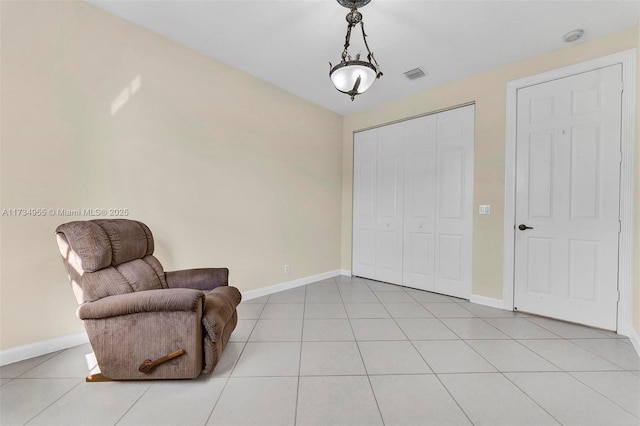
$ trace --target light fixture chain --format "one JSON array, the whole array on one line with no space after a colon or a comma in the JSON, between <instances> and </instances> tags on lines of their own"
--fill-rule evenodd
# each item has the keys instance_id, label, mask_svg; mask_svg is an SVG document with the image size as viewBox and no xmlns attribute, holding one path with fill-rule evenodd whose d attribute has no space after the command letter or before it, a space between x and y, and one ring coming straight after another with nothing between
<instances>
[{"instance_id":1,"label":"light fixture chain","mask_svg":"<svg viewBox=\"0 0 640 426\"><path fill-rule=\"evenodd\" d=\"M368 45L367 40L367 35L364 28L364 21L361 21L360 24L364 42L366 48L368 53L367 58L369 62L375 65L377 73L377 77L379 78L382 74L379 69L379 65L376 60Z\"/></svg>"},{"instance_id":2,"label":"light fixture chain","mask_svg":"<svg viewBox=\"0 0 640 426\"><path fill-rule=\"evenodd\" d=\"M342 63L346 62L346 58L348 54L348 48L350 45L350 40L352 27L355 25L351 23L349 23L345 40L344 49L342 55Z\"/></svg>"}]
</instances>

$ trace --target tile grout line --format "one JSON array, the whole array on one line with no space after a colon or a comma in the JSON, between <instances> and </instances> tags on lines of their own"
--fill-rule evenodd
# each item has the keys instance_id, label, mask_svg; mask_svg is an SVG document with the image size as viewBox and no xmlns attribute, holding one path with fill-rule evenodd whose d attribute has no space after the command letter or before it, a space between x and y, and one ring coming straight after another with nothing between
<instances>
[{"instance_id":1,"label":"tile grout line","mask_svg":"<svg viewBox=\"0 0 640 426\"><path fill-rule=\"evenodd\" d=\"M542 328L547 331L553 334L558 336L563 339L586 339L609 340L616 340L620 337L611 337L603 333L599 330L593 327L586 325L568 322L560 319L556 319L548 317L541 316L533 314L528 314L531 316L521 317L530 323ZM556 322L562 325L566 325L584 328L594 332L603 337L565 337L554 331L544 326L533 321L534 319L545 320Z\"/></svg>"},{"instance_id":2,"label":"tile grout line","mask_svg":"<svg viewBox=\"0 0 640 426\"><path fill-rule=\"evenodd\" d=\"M600 371L604 372L609 371L628 371L613 362L587 350L572 342L567 338L561 338L559 339L523 339L515 340L520 344L531 351L545 360L558 368L562 372L579 372L583 371L587 372L592 371ZM588 353L597 357L615 366L620 368L620 370L575 370L565 369L553 362L542 354L540 354L534 350L525 345L522 341L526 341L529 340L538 340L536 341L546 340L554 342L564 341L581 349Z\"/></svg>"},{"instance_id":3,"label":"tile grout line","mask_svg":"<svg viewBox=\"0 0 640 426\"><path fill-rule=\"evenodd\" d=\"M302 315L302 324L301 329L300 342L299 361L297 378L296 395L294 407L294 426L297 425L298 419L298 409L300 389L301 368L302 364L302 355L304 339L304 327L306 307L307 293L307 286L310 284L306 284L304 287L303 310Z\"/></svg>"},{"instance_id":4,"label":"tile grout line","mask_svg":"<svg viewBox=\"0 0 640 426\"><path fill-rule=\"evenodd\" d=\"M587 348L585 348L572 341L572 339L571 338L567 338L563 340L565 340L575 346L593 355L622 369L622 371L628 371L626 368L614 361L609 359L605 358L599 354ZM582 339L585 340L603 340L601 339ZM611 371L615 371L617 370L613 370Z\"/></svg>"},{"instance_id":5,"label":"tile grout line","mask_svg":"<svg viewBox=\"0 0 640 426\"><path fill-rule=\"evenodd\" d=\"M526 321L529 323L537 326L542 328L552 334L559 337L556 339L526 339L528 338L520 339L516 338L509 335L505 333L498 329L499 331L506 335L512 340L516 342L525 349L531 352L537 356L544 360L558 369L558 371L518 371L522 373L532 372L566 372L565 370L555 363L546 357L525 345L521 340L550 340L557 341L566 340L564 337L560 336L553 332L530 321ZM470 347L484 359L492 365L492 363L481 354L469 345ZM486 323L491 326L497 329L497 328L490 323L484 318L480 318ZM499 369L494 365L494 367L498 371L503 374L506 373ZM481 339L467 339L470 340L483 340ZM517 371L512 371L511 373L517 373ZM498 340L508 340L506 339L495 339ZM527 319L527 317L522 317L522 319Z\"/></svg>"},{"instance_id":6,"label":"tile grout line","mask_svg":"<svg viewBox=\"0 0 640 426\"><path fill-rule=\"evenodd\" d=\"M247 339L244 343L243 347L233 365L220 392L213 405L204 423L205 426L210 422L213 413L221 398L223 393L226 388L237 365L249 342L249 339L255 328L259 319L263 312L270 297L269 296L263 305L262 309L261 309L257 319L247 337Z\"/></svg>"},{"instance_id":7,"label":"tile grout line","mask_svg":"<svg viewBox=\"0 0 640 426\"><path fill-rule=\"evenodd\" d=\"M69 348L58 351L51 356L47 357L47 358L28 369L16 377L10 379L7 383L17 379L23 380L46 379L54 379L58 380L60 379L67 380L65 379L73 380L78 378L45 378L47 377L40 378L36 377L30 378L22 378L23 374L24 375L48 361L52 360L59 356L66 351L73 348ZM45 407L30 418L25 424L29 423L47 409L63 398L65 396L74 390L74 389L82 384L82 378L81 381L74 386L66 392L65 392Z\"/></svg>"},{"instance_id":8,"label":"tile grout line","mask_svg":"<svg viewBox=\"0 0 640 426\"><path fill-rule=\"evenodd\" d=\"M511 336L505 333L498 329L488 322L485 318L481 318L484 322L491 326L495 328L499 331L508 336L510 340L514 341L522 347L527 350L544 360L555 367L561 372L564 371L561 367L537 352L523 344L521 340L546 340L544 339L518 339ZM497 371L504 374L505 372L499 369L494 365L480 353L468 344L475 352L492 365L496 368ZM558 339L547 339L550 340L561 340L563 339L560 335ZM481 340L479 339L467 339L470 340ZM533 371L521 371L524 372L535 372ZM498 340L508 340L506 339L495 339ZM548 372L553 372L552 370ZM555 333L551 333L555 335Z\"/></svg>"},{"instance_id":9,"label":"tile grout line","mask_svg":"<svg viewBox=\"0 0 640 426\"><path fill-rule=\"evenodd\" d=\"M436 378L442 387L447 393L470 423L472 425L474 424L469 416L457 400L451 393L450 391L445 385L437 374L429 364L423 355L418 349L415 345L413 341L400 326L396 320L383 303L384 310L385 309L398 328L400 329L407 339L407 340L425 363L429 369ZM423 306L424 309L435 318L439 320L439 318L432 313L425 307ZM412 295L407 292L404 292L415 300L418 301ZM446 327L446 323L442 325ZM458 335L454 333L454 335Z\"/></svg>"},{"instance_id":10,"label":"tile grout line","mask_svg":"<svg viewBox=\"0 0 640 426\"><path fill-rule=\"evenodd\" d=\"M635 414L628 410L624 407L612 399L608 397L593 387L588 384L584 382L574 375L574 374L579 372L567 372L568 375L578 381L582 384L595 392L604 398L632 415L637 418L640 418ZM629 374L633 375L634 374L627 371L605 371L604 373L616 373ZM585 373L592 373L596 371L586 371Z\"/></svg>"},{"instance_id":11,"label":"tile grout line","mask_svg":"<svg viewBox=\"0 0 640 426\"><path fill-rule=\"evenodd\" d=\"M123 419L140 400L151 388L153 386L158 382L153 380L141 394L124 412L116 421L114 424L114 426L121 422Z\"/></svg>"},{"instance_id":12,"label":"tile grout line","mask_svg":"<svg viewBox=\"0 0 640 426\"><path fill-rule=\"evenodd\" d=\"M67 350L72 348L68 348L59 351L53 355L49 357L38 363L12 379L24 379L22 376L33 370L46 362L50 361L59 356ZM10 365L12 364L7 364Z\"/></svg>"},{"instance_id":13,"label":"tile grout line","mask_svg":"<svg viewBox=\"0 0 640 426\"><path fill-rule=\"evenodd\" d=\"M530 400L537 406L540 408L559 424L562 425L563 423L553 415L539 403L530 395L521 388L503 372L499 372L507 381L511 383ZM567 374L568 373L562 371L560 372L552 372L555 373Z\"/></svg>"},{"instance_id":14,"label":"tile grout line","mask_svg":"<svg viewBox=\"0 0 640 426\"><path fill-rule=\"evenodd\" d=\"M246 342L245 344L239 356L238 355L238 360L235 361L233 366L229 374L225 379L226 379L224 384L218 395L218 396L215 400L213 405L203 425L207 425L211 419L212 416L215 409L221 398L223 393L227 386L231 378L231 376L235 367L243 352L246 347Z\"/></svg>"},{"instance_id":15,"label":"tile grout line","mask_svg":"<svg viewBox=\"0 0 640 426\"><path fill-rule=\"evenodd\" d=\"M343 307L347 315L347 319L352 333L354 338L355 343L365 372L365 376L367 377L367 381L372 394L383 426L385 425L385 421L374 389L370 379L369 373L363 358L359 342L356 336L351 322L351 318L346 310L346 306L344 306L344 300L340 291L339 290L339 294L342 301ZM378 298L373 291L366 282L365 283L369 288L375 297Z\"/></svg>"},{"instance_id":16,"label":"tile grout line","mask_svg":"<svg viewBox=\"0 0 640 426\"><path fill-rule=\"evenodd\" d=\"M48 354L39 355L43 357L47 355L51 355L50 356L36 364L14 377L2 377L0 374L0 379L7 380L2 386L3 386L12 381L17 379L24 380L32 379L36 379L39 377L28 378L22 376L46 362L51 360L58 356L62 353L71 348L67 348ZM34 358L28 358L23 360L17 361L14 363L4 365L0 367L0 370L5 367L27 361Z\"/></svg>"},{"instance_id":17,"label":"tile grout line","mask_svg":"<svg viewBox=\"0 0 640 426\"><path fill-rule=\"evenodd\" d=\"M521 346L543 359L558 369L558 371L523 371L519 372L517 371L505 372L499 369L481 354L469 345L474 351L493 366L504 377L545 412L551 416L554 420L561 424L561 422L540 404L530 395L521 388L512 380L507 375L507 373L543 373L564 374L574 378L579 381L578 379L571 375L569 371L562 368L547 358L522 343L521 340L546 340L559 341L564 340L569 342L580 348L580 346L570 341L569 339L559 335L551 330L539 325L532 321L526 321L529 323L542 328L552 334L558 336L558 339L518 339L508 335L511 339L516 342ZM478 317L490 326L494 326L483 317ZM611 400L594 389L593 390L595 391L606 399ZM521 317L526 320L527 320L527 317ZM586 385L591 389L593 388ZM474 340L473 338L468 340ZM507 334L503 332L503 334ZM625 411L629 411L625 409Z\"/></svg>"},{"instance_id":18,"label":"tile grout line","mask_svg":"<svg viewBox=\"0 0 640 426\"><path fill-rule=\"evenodd\" d=\"M496 370L496 372L490 372L466 373L469 374L499 374L511 383L524 394L528 398L545 412L552 418L560 424L563 424L557 419L536 401L528 394L515 383L506 376L505 372L500 369L489 360L480 353L468 343L465 339L461 339L464 343ZM535 354L541 356L531 350L519 342L518 343ZM551 365L558 367L554 364L547 360ZM522 373L534 373L530 371L526 371ZM517 340L513 339L512 340L517 342ZM559 372L562 372L561 368ZM473 339L467 339L470 340L475 340Z\"/></svg>"},{"instance_id":19,"label":"tile grout line","mask_svg":"<svg viewBox=\"0 0 640 426\"><path fill-rule=\"evenodd\" d=\"M29 419L29 420L24 423L25 425L32 421L50 407L60 400L65 396L71 392L76 388L82 384L82 380L80 380L77 384L67 391L65 392L45 407L30 418ZM54 379L57 380L61 380L58 378ZM62 380L67 380L63 378Z\"/></svg>"},{"instance_id":20,"label":"tile grout line","mask_svg":"<svg viewBox=\"0 0 640 426\"><path fill-rule=\"evenodd\" d=\"M510 340L517 341L516 339L494 326L490 323L483 317L478 316L477 314L472 311L461 306L464 309L475 315L475 317L481 319L485 323L508 337L509 339L461 339L467 347L468 347L474 352L481 358L491 366L499 373L504 373L504 372L472 346L468 342L467 340ZM538 355L538 354L525 347L535 354ZM521 344L523 347L525 346Z\"/></svg>"},{"instance_id":21,"label":"tile grout line","mask_svg":"<svg viewBox=\"0 0 640 426\"><path fill-rule=\"evenodd\" d=\"M540 408L556 421L561 424L556 418L539 404L534 399L507 377L503 371L498 368L485 357L472 347L466 340L475 340L473 339L464 339L457 334L454 330L448 327L445 323L441 321L445 327L449 328L455 335L459 337L461 341L477 354L497 371L496 372L474 373L465 373L468 374L499 374L511 383L536 405ZM472 313L477 318L481 320L486 324L497 330L503 334L509 337L509 339L494 339L497 340L512 340L517 341L517 340L498 329L481 317L480 317L475 313L461 306L464 309ZM473 425L472 421L446 386L441 380L438 374L434 373L440 382L463 412L471 422ZM477 339L480 340L495 340L493 339ZM464 372L459 374L465 374ZM551 364L555 366L552 362ZM532 351L533 353L538 354Z\"/></svg>"}]
</instances>

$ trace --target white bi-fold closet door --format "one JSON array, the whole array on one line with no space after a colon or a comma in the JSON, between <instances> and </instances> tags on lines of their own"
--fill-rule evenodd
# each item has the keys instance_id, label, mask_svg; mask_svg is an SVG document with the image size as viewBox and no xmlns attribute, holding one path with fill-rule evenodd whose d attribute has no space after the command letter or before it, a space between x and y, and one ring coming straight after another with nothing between
<instances>
[{"instance_id":1,"label":"white bi-fold closet door","mask_svg":"<svg viewBox=\"0 0 640 426\"><path fill-rule=\"evenodd\" d=\"M474 121L475 106L471 105L357 133L354 140L354 177L353 250L352 271L354 275L459 297L469 298L471 289L471 269Z\"/></svg>"}]
</instances>

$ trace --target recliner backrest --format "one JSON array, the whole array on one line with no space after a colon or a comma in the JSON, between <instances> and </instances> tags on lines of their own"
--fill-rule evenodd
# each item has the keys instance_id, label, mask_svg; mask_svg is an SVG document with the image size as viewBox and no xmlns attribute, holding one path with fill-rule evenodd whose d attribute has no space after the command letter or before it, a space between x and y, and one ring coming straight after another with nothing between
<instances>
[{"instance_id":1,"label":"recliner backrest","mask_svg":"<svg viewBox=\"0 0 640 426\"><path fill-rule=\"evenodd\" d=\"M153 255L154 247L153 236L149 228L141 222L127 219L98 219L96 220L70 222L59 226L56 230L58 245L77 299L79 303L94 301L109 296L147 290L167 288L163 267Z\"/></svg>"}]
</instances>

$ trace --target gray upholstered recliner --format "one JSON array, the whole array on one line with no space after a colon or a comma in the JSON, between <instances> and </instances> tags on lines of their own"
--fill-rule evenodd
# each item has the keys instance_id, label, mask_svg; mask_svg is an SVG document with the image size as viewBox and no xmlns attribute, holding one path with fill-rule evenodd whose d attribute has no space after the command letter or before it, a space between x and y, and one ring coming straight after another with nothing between
<instances>
[{"instance_id":1,"label":"gray upholstered recliner","mask_svg":"<svg viewBox=\"0 0 640 426\"><path fill-rule=\"evenodd\" d=\"M56 229L58 244L79 306L77 314L83 321L102 374L96 380L127 380L196 378L200 373L208 373L213 370L237 322L236 306L241 302L241 294L236 288L228 286L228 268L212 268L165 272L157 259L153 256L154 242L150 229L141 222L124 219L104 219L66 223Z\"/></svg>"}]
</instances>

